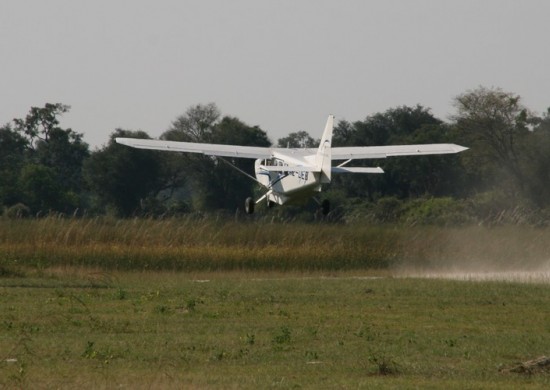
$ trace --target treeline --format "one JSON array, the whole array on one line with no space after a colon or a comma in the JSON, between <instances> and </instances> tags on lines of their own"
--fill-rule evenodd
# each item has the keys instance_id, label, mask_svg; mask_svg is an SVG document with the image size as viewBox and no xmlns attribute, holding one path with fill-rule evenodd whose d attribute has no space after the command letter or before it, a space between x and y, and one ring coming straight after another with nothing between
<instances>
[{"instance_id":1,"label":"treeline","mask_svg":"<svg viewBox=\"0 0 550 390\"><path fill-rule=\"evenodd\" d=\"M334 130L333 146L358 146L450 142L471 148L457 155L388 158L383 160L356 161L367 166L381 166L387 173L380 175L336 175L331 185L322 195L330 199L333 207L329 220L344 221L358 220L370 222L455 224L476 223L513 223L545 225L550 219L550 109L540 117L523 105L519 96L499 89L479 87L455 97L456 115L447 122L433 116L429 109L422 106L392 108L357 122L339 121ZM25 118L16 119L0 128L0 206L5 217L29 217L60 213L65 215L161 216L214 212L233 214L243 209L244 199L251 195L258 197L263 193L254 182L230 166L228 162L253 176L253 165L250 160L213 158L200 155L138 150L116 144L115 137L151 138L146 132L120 129L114 131L106 145L93 152L82 139L82 134L61 126L60 117L70 109L68 105L47 103L44 107L32 107ZM261 128L248 125L236 117L222 116L216 104L194 105L175 120L160 138L167 140L260 146L271 146L270 140ZM312 202L304 207L281 207L262 211L258 214L272 218L314 220L316 205ZM277 147L317 147L318 141L302 130L278 140Z\"/></svg>"}]
</instances>

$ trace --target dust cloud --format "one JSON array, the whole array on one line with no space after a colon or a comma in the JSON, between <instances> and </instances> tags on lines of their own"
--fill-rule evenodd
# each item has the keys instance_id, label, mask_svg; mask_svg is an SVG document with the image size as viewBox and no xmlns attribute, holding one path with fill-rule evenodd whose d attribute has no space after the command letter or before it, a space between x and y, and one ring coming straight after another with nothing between
<instances>
[{"instance_id":1,"label":"dust cloud","mask_svg":"<svg viewBox=\"0 0 550 390\"><path fill-rule=\"evenodd\" d=\"M402 246L403 260L395 265L394 274L399 277L412 277L439 278L472 281L504 281L528 283L550 283L550 229L511 226L490 228L484 227L475 227L446 229L428 229L405 239Z\"/></svg>"}]
</instances>

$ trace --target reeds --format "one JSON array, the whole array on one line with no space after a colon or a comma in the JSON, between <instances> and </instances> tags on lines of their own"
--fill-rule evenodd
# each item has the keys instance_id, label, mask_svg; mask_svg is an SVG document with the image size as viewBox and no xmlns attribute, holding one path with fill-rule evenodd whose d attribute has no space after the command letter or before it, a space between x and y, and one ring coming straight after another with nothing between
<instances>
[{"instance_id":1,"label":"reeds","mask_svg":"<svg viewBox=\"0 0 550 390\"><path fill-rule=\"evenodd\" d=\"M37 267L80 266L127 270L174 270L178 271L215 270L326 270L387 267L393 256L387 249L393 246L392 235L384 234L385 242L375 239L377 235L373 229L359 229L332 225L280 224L210 220L178 219L156 220L147 219L115 220L107 218L86 219L67 219L50 217L38 220L0 220L0 255L4 266L26 266Z\"/></svg>"},{"instance_id":2,"label":"reeds","mask_svg":"<svg viewBox=\"0 0 550 390\"><path fill-rule=\"evenodd\" d=\"M6 270L21 267L90 267L108 270L222 271L229 270L286 271L377 269L395 266L414 268L436 268L486 266L513 268L545 264L550 258L550 230L522 227L484 228L476 227L454 228L377 226L357 224L335 224L271 223L263 221L240 221L203 218L155 219L139 219L119 220L105 217L90 219L48 217L35 220L20 220L0 219L0 269Z\"/></svg>"}]
</instances>

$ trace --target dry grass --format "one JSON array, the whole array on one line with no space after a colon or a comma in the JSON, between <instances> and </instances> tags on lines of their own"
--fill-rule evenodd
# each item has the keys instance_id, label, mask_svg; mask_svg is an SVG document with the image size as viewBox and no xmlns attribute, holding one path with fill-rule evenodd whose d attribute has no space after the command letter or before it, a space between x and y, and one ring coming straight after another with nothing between
<instances>
[{"instance_id":1,"label":"dry grass","mask_svg":"<svg viewBox=\"0 0 550 390\"><path fill-rule=\"evenodd\" d=\"M330 270L387 267L393 259L397 236L388 231L381 235L373 228L354 228L332 225L300 225L179 219L161 220L120 220L100 219L84 220L48 218L40 220L0 221L0 251L5 267L28 266L38 268L46 268L60 266L83 266L103 269L138 270L214 271L219 270Z\"/></svg>"},{"instance_id":2,"label":"dry grass","mask_svg":"<svg viewBox=\"0 0 550 390\"><path fill-rule=\"evenodd\" d=\"M234 221L190 218L158 220L145 219L119 220L107 218L83 219L67 219L50 217L38 220L14 220L0 219L0 274L19 273L28 268L42 270L54 267L88 268L106 270L161 270L195 272L232 271L330 271L397 268L410 272L439 271L470 272L547 270L550 263L550 229L539 229L527 227L507 227L491 228L473 227L453 228L374 226L355 224L292 224L251 221L238 222Z\"/></svg>"},{"instance_id":3,"label":"dry grass","mask_svg":"<svg viewBox=\"0 0 550 390\"><path fill-rule=\"evenodd\" d=\"M398 266L419 269L440 269L457 268L480 271L487 268L512 270L539 267L547 263L549 256L550 231L530 228L471 228L442 229L422 227L404 228L351 225L295 224L276 224L252 222L234 222L186 219L152 220L143 219L129 220L116 220L100 218L86 220L74 219L47 218L39 220L0 220L0 263L4 269L24 266L42 269L52 267L88 267L101 269L140 270L212 271L221 270L258 270L262 271L376 269Z\"/></svg>"}]
</instances>

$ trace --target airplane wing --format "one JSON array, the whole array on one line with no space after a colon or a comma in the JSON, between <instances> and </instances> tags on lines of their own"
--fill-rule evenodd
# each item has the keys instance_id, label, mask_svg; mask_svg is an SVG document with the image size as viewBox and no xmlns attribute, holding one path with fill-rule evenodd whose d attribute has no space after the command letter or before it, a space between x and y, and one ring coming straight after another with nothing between
<instances>
[{"instance_id":1,"label":"airplane wing","mask_svg":"<svg viewBox=\"0 0 550 390\"><path fill-rule=\"evenodd\" d=\"M140 149L145 149L169 151L180 152L198 153L213 156L232 157L258 159L259 158L271 158L273 149L268 147L239 146L235 145L212 144L169 141L128 138L116 138L117 143Z\"/></svg>"},{"instance_id":2,"label":"airplane wing","mask_svg":"<svg viewBox=\"0 0 550 390\"><path fill-rule=\"evenodd\" d=\"M303 156L313 154L316 149L293 149L262 147L215 144L156 140L126 138L116 138L117 143L136 148L179 152L198 153L213 156L247 158L255 159L262 158L271 158L275 152L287 155L294 155ZM469 148L454 144L422 144L418 145L398 145L353 147L332 147L332 160L375 159L397 156L404 156L457 153ZM308 170L302 166L303 171Z\"/></svg>"},{"instance_id":3,"label":"airplane wing","mask_svg":"<svg viewBox=\"0 0 550 390\"><path fill-rule=\"evenodd\" d=\"M415 156L420 155L443 154L457 153L467 149L466 147L454 144L422 144L418 145L399 145L377 146L353 147L332 147L332 160L357 159L376 159L397 156Z\"/></svg>"}]
</instances>

